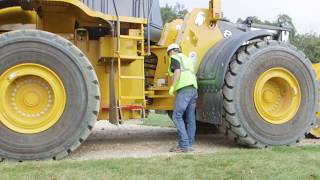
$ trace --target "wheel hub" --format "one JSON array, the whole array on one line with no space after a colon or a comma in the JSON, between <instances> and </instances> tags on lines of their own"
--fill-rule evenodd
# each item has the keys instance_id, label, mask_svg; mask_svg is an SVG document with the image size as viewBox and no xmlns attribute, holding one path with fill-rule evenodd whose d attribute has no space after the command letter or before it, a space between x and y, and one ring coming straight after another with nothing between
<instances>
[{"instance_id":1,"label":"wheel hub","mask_svg":"<svg viewBox=\"0 0 320 180\"><path fill-rule=\"evenodd\" d=\"M66 100L65 89L59 77L51 70L41 65L28 63L14 66L5 72L0 76L0 88L4 90L0 92L0 96L5 98L0 103L0 114L1 122L10 129L16 132L28 134L38 133L46 130L52 127L56 123L57 123L63 113Z\"/></svg>"},{"instance_id":2,"label":"wheel hub","mask_svg":"<svg viewBox=\"0 0 320 180\"><path fill-rule=\"evenodd\" d=\"M29 77L24 77L20 79L15 80L16 85L12 91L11 104L13 108L17 114L22 115L22 117L28 117L37 118L42 116L46 114L51 108L53 100L51 94L52 90L46 81L41 78L34 76L27 76ZM23 79L29 79L27 80L21 80Z\"/></svg>"},{"instance_id":3,"label":"wheel hub","mask_svg":"<svg viewBox=\"0 0 320 180\"><path fill-rule=\"evenodd\" d=\"M263 100L268 103L274 103L278 100L277 99L275 95L277 93L275 92L271 89L266 89L265 91L264 89L263 96Z\"/></svg>"},{"instance_id":4,"label":"wheel hub","mask_svg":"<svg viewBox=\"0 0 320 180\"><path fill-rule=\"evenodd\" d=\"M282 124L287 122L291 120L296 114L300 106L301 98L301 90L298 82L294 75L287 70L283 68L273 68L260 75L256 82L254 90L254 103L257 111L262 118L267 122L273 124Z\"/></svg>"},{"instance_id":5,"label":"wheel hub","mask_svg":"<svg viewBox=\"0 0 320 180\"><path fill-rule=\"evenodd\" d=\"M26 106L33 107L38 105L40 100L40 99L39 95L34 92L29 92L28 94L27 92L24 98L24 103Z\"/></svg>"}]
</instances>

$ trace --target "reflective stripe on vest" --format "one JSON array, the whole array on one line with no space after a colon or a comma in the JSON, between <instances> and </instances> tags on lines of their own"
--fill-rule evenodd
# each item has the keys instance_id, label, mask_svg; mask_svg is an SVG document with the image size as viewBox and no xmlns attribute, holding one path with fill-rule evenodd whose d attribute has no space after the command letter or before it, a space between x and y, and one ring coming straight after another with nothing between
<instances>
[{"instance_id":1,"label":"reflective stripe on vest","mask_svg":"<svg viewBox=\"0 0 320 180\"><path fill-rule=\"evenodd\" d=\"M190 69L185 66L183 58L181 54L176 54L178 55L174 55L173 58L177 60L178 60L178 63L179 61L181 68L180 66L181 70L182 71L189 71L193 74L195 74L194 71L194 69ZM178 58L175 58L176 57Z\"/></svg>"},{"instance_id":2,"label":"reflective stripe on vest","mask_svg":"<svg viewBox=\"0 0 320 180\"><path fill-rule=\"evenodd\" d=\"M172 58L178 61L180 65L181 74L179 79L175 87L175 91L177 91L182 88L192 85L197 89L198 88L197 83L197 79L195 74L193 61L192 61L186 56L184 54L180 53L180 54L173 55ZM173 74L171 71L171 60L170 58L170 63L168 68L168 72L171 77Z\"/></svg>"}]
</instances>

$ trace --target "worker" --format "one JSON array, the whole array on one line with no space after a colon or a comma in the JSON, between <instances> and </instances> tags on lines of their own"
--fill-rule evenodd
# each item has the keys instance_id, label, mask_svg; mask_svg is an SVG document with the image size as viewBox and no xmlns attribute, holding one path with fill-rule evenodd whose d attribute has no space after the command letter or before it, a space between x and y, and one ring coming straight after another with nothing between
<instances>
[{"instance_id":1,"label":"worker","mask_svg":"<svg viewBox=\"0 0 320 180\"><path fill-rule=\"evenodd\" d=\"M171 44L167 49L167 53L169 57L169 62L168 73L171 78L172 76L172 84L168 93L173 96L176 91L176 97L172 119L177 129L179 142L177 146L170 149L170 152L180 152L185 153L194 150L193 145L195 140L196 124L195 119L195 115L196 101L198 96L197 87L197 81L194 69L194 64L192 60L182 53L181 53L179 45L175 44Z\"/></svg>"}]
</instances>

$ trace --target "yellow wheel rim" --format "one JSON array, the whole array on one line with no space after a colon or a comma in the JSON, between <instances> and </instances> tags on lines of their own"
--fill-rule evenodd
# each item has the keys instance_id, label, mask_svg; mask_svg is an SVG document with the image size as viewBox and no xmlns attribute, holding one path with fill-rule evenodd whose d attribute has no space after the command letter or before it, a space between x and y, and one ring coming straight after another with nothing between
<instances>
[{"instance_id":1,"label":"yellow wheel rim","mask_svg":"<svg viewBox=\"0 0 320 180\"><path fill-rule=\"evenodd\" d=\"M310 132L314 137L319 138L320 138L320 127L319 126L317 127L312 129ZM318 113L317 114L318 116Z\"/></svg>"},{"instance_id":2,"label":"yellow wheel rim","mask_svg":"<svg viewBox=\"0 0 320 180\"><path fill-rule=\"evenodd\" d=\"M262 74L257 80L254 90L254 101L255 107L257 111L264 120L272 124L283 124L291 120L296 114L300 106L301 98L301 90L298 82L294 75L287 70L279 67L270 69Z\"/></svg>"},{"instance_id":3,"label":"yellow wheel rim","mask_svg":"<svg viewBox=\"0 0 320 180\"><path fill-rule=\"evenodd\" d=\"M320 138L320 125L319 127L320 123L319 121L320 117L320 112L317 112L318 125L319 126L315 128L310 131L311 134L317 138ZM317 64L313 64L313 68L315 71L317 75L317 80L319 83L320 79L320 65L319 63Z\"/></svg>"},{"instance_id":4,"label":"yellow wheel rim","mask_svg":"<svg viewBox=\"0 0 320 180\"><path fill-rule=\"evenodd\" d=\"M26 63L24 64L20 64L13 67L4 72L0 77L0 97L2 97L0 104L0 121L8 128L18 133L31 134L42 132L48 129L57 123L64 111L66 100L66 96L65 89L61 80L53 71L39 64Z\"/></svg>"},{"instance_id":5,"label":"yellow wheel rim","mask_svg":"<svg viewBox=\"0 0 320 180\"><path fill-rule=\"evenodd\" d=\"M317 127L316 127L312 129L311 129L310 133L315 137L318 138L320 138L320 125L319 127L320 123L319 121L320 117L320 112L317 112L317 117L318 123Z\"/></svg>"}]
</instances>

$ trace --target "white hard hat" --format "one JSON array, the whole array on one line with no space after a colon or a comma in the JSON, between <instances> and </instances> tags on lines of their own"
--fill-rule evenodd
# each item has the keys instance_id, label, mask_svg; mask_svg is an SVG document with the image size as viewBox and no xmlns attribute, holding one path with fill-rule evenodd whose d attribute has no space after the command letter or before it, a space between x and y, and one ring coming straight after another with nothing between
<instances>
[{"instance_id":1,"label":"white hard hat","mask_svg":"<svg viewBox=\"0 0 320 180\"><path fill-rule=\"evenodd\" d=\"M171 43L167 49L167 53L168 53L172 50L174 49L178 49L179 51L180 48L178 44L173 43L172 45Z\"/></svg>"}]
</instances>

